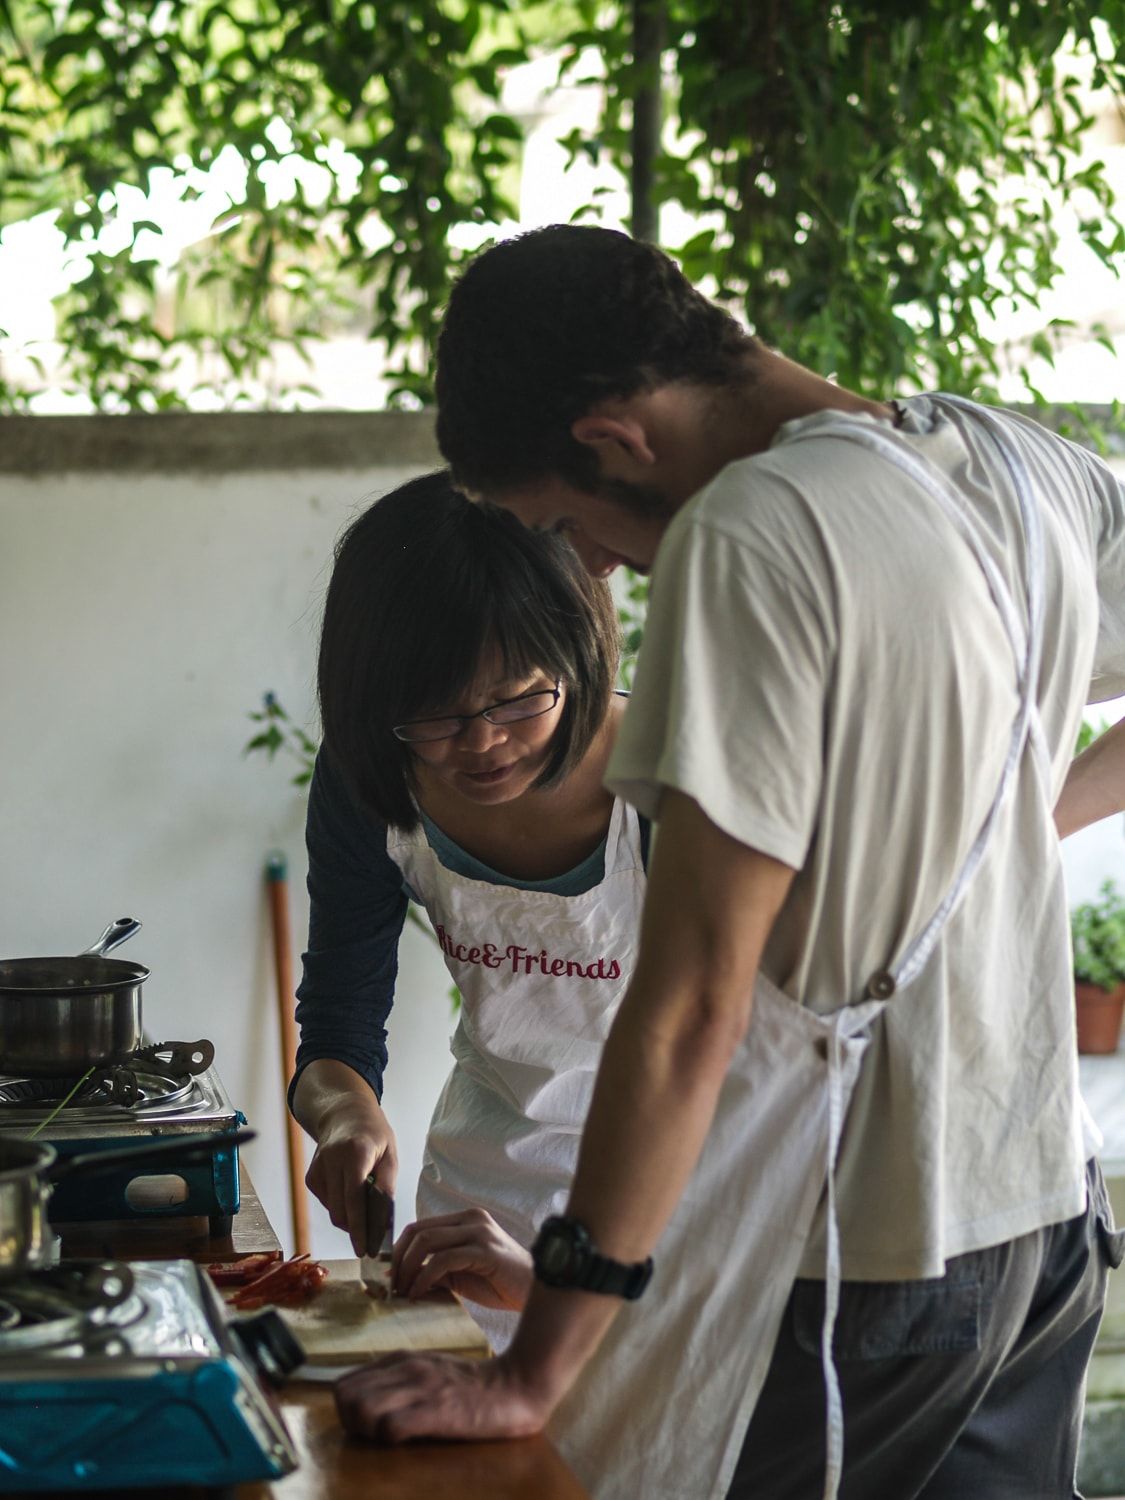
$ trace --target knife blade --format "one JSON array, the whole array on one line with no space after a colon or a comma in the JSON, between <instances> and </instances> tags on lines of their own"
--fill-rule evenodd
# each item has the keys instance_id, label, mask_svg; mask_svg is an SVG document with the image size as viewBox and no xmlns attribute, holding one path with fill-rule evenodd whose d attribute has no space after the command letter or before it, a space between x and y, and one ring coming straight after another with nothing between
<instances>
[{"instance_id":1,"label":"knife blade","mask_svg":"<svg viewBox=\"0 0 1125 1500\"><path fill-rule=\"evenodd\" d=\"M365 1228L365 1252L360 1260L360 1278L367 1291L379 1297L390 1296L390 1262L394 1239L394 1199L376 1184L373 1177L368 1176L364 1184Z\"/></svg>"}]
</instances>

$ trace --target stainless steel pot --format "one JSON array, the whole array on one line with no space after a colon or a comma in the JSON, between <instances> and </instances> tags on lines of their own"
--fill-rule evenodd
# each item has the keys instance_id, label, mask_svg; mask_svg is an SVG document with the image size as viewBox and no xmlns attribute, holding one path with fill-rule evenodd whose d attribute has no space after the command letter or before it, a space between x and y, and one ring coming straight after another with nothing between
<instances>
[{"instance_id":1,"label":"stainless steel pot","mask_svg":"<svg viewBox=\"0 0 1125 1500\"><path fill-rule=\"evenodd\" d=\"M50 1146L38 1146L31 1142L0 1141L0 1281L49 1262L52 1234L46 1217L46 1207L51 1188L43 1173L55 1161L56 1154Z\"/></svg>"},{"instance_id":2,"label":"stainless steel pot","mask_svg":"<svg viewBox=\"0 0 1125 1500\"><path fill-rule=\"evenodd\" d=\"M121 918L110 924L96 943L76 956L13 959L0 962L0 1073L25 1076L78 1077L89 1068L121 1060L142 1045L141 988L150 971L142 965L106 958L105 954L139 930L141 924L131 918Z\"/></svg>"},{"instance_id":3,"label":"stainless steel pot","mask_svg":"<svg viewBox=\"0 0 1125 1500\"><path fill-rule=\"evenodd\" d=\"M54 1253L54 1238L47 1208L54 1183L70 1175L84 1175L153 1158L187 1160L245 1143L255 1137L256 1131L244 1130L239 1132L177 1137L77 1155L61 1160L53 1147L44 1143L0 1137L0 1282L51 1263Z\"/></svg>"}]
</instances>

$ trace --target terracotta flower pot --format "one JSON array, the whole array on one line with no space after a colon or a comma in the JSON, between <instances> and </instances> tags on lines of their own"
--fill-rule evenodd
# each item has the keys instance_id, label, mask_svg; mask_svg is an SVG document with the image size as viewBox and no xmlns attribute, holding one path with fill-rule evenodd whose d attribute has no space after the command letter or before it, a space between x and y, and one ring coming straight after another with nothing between
<instances>
[{"instance_id":1,"label":"terracotta flower pot","mask_svg":"<svg viewBox=\"0 0 1125 1500\"><path fill-rule=\"evenodd\" d=\"M1075 981L1078 1051L1084 1054L1111 1054L1117 1051L1125 1006L1125 983L1119 984L1113 992L1107 992L1099 986L1084 981Z\"/></svg>"}]
</instances>

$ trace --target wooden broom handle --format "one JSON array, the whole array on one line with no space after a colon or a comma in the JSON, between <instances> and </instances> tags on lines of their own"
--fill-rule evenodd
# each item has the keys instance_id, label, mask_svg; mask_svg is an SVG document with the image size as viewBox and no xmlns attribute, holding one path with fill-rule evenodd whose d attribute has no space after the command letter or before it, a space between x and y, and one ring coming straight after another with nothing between
<instances>
[{"instance_id":1,"label":"wooden broom handle","mask_svg":"<svg viewBox=\"0 0 1125 1500\"><path fill-rule=\"evenodd\" d=\"M277 851L268 858L266 872L274 952L284 1100L294 1071L297 1045L297 1030L294 1009L295 994L292 970L287 867L285 856ZM302 1130L285 1103L287 1156L290 1202L295 1254L307 1254L310 1250L308 1204L304 1176L304 1153Z\"/></svg>"}]
</instances>

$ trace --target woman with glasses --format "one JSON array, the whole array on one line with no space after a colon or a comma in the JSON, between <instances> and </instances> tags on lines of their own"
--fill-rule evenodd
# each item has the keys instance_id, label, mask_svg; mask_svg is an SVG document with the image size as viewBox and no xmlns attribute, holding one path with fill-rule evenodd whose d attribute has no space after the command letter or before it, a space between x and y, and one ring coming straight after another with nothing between
<instances>
[{"instance_id":1,"label":"woman with glasses","mask_svg":"<svg viewBox=\"0 0 1125 1500\"><path fill-rule=\"evenodd\" d=\"M418 1199L420 1222L401 1238L395 1254L396 1286L413 1295L444 1284L464 1295L495 1346L504 1345L532 1280L528 1248L542 1219L564 1209L601 1048L633 963L643 897L645 829L634 811L604 791L603 775L624 701L612 691L618 663L618 623L607 584L592 580L561 536L530 533L505 513L471 505L438 472L407 484L374 504L351 525L337 550L321 636L318 685L324 733L308 808L310 932L297 1013L302 1035L290 1107L318 1144L307 1182L360 1253L365 1247L365 1178L393 1193L397 1168L393 1130L380 1105L399 940L410 898L425 907L463 1002L452 1044L454 1064L431 1124Z\"/></svg>"}]
</instances>

